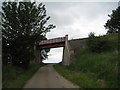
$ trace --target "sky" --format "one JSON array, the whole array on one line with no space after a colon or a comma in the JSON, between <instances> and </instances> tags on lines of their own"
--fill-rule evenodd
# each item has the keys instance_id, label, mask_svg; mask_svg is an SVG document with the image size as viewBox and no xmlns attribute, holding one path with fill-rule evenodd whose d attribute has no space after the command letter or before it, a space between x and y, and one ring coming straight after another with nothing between
<instances>
[{"instance_id":1,"label":"sky","mask_svg":"<svg viewBox=\"0 0 120 90\"><path fill-rule=\"evenodd\" d=\"M51 18L48 23L52 23L57 26L56 27L55 29L51 30L51 32L47 33L47 38L64 37L67 33L70 40L71 39L83 38L87 37L90 32L94 32L97 35L101 35L106 34L107 31L104 26L108 19L109 19L108 14L111 14L112 10L117 9L115 8L119 5L118 4L117 2L70 2L55 2L57 3L50 2L46 2L42 4L45 4L46 6L47 12L50 17L51 15Z\"/></svg>"},{"instance_id":2,"label":"sky","mask_svg":"<svg viewBox=\"0 0 120 90\"><path fill-rule=\"evenodd\" d=\"M55 0L49 0L49 2L45 2L46 0L42 1L44 0L36 0L38 5L41 1L45 4L45 6L47 11L47 15L51 17L47 24L53 24L57 27L46 34L48 35L46 35L48 39L60 37L64 37L67 33L69 41L71 39L86 38L90 32L94 32L96 36L106 34L107 31L104 26L108 19L109 19L108 14L111 14L113 9L114 11L118 6L118 2L119 0L84 0L85 1L81 0L57 0L55 3ZM49 54L50 54L47 60L45 61L46 60L42 61L46 63L48 62L50 63L53 62L59 62L62 60L63 48L56 48L51 50Z\"/></svg>"}]
</instances>

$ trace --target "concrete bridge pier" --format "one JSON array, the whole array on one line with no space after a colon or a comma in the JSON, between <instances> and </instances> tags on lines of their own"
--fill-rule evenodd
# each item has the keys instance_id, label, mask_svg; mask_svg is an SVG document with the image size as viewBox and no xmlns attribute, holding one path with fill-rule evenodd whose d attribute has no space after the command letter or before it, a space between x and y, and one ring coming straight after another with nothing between
<instances>
[{"instance_id":1,"label":"concrete bridge pier","mask_svg":"<svg viewBox=\"0 0 120 90\"><path fill-rule=\"evenodd\" d=\"M63 57L62 64L65 66L69 66L70 62L69 64L70 60L70 55L69 48L68 44L69 46L68 41L68 35L66 35L65 38L65 44L63 52Z\"/></svg>"}]
</instances>

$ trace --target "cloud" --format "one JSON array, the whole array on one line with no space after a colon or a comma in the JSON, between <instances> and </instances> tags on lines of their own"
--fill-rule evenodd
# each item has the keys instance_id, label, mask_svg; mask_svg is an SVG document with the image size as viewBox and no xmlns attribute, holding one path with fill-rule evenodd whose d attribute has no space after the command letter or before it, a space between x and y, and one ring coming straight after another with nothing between
<instances>
[{"instance_id":1,"label":"cloud","mask_svg":"<svg viewBox=\"0 0 120 90\"><path fill-rule=\"evenodd\" d=\"M19 0L17 1L22 1L27 2L31 1L44 2L118 2L120 0L48 0L50 1L46 0ZM16 1L14 0L5 0L7 1ZM3 2L4 0L0 0Z\"/></svg>"},{"instance_id":2,"label":"cloud","mask_svg":"<svg viewBox=\"0 0 120 90\"><path fill-rule=\"evenodd\" d=\"M118 2L120 0L48 0L50 1L46 0L38 0L36 1L43 2Z\"/></svg>"},{"instance_id":3,"label":"cloud","mask_svg":"<svg viewBox=\"0 0 120 90\"><path fill-rule=\"evenodd\" d=\"M98 35L101 34L105 34L107 30L105 30L104 25L108 19L108 14L111 14L112 10L113 10L117 7L117 3L113 2L106 2L108 3L103 2L99 3L101 2L83 2L75 3L77 2L61 3L47 3L47 2L45 3L48 14L49 16L50 14L51 18L49 22L50 24L51 22L54 23L56 26L56 28L47 34L48 39L49 38L53 38L57 37L64 36L67 34L69 35L69 39L82 38L87 37L89 32L95 32L97 36Z\"/></svg>"}]
</instances>

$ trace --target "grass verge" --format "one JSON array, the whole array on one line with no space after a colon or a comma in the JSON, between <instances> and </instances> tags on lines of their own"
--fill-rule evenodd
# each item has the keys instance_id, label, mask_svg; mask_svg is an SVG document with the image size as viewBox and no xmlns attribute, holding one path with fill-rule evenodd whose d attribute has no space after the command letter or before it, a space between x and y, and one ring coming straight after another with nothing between
<instances>
[{"instance_id":1,"label":"grass verge","mask_svg":"<svg viewBox=\"0 0 120 90\"><path fill-rule=\"evenodd\" d=\"M3 71L2 75L3 73L2 78L3 78L2 83L2 87L5 88L23 88L24 84L31 78L40 67L44 65L45 64L31 63L29 69L25 70L21 68L17 67L14 67L10 65L5 66L3 69Z\"/></svg>"},{"instance_id":2,"label":"grass verge","mask_svg":"<svg viewBox=\"0 0 120 90\"><path fill-rule=\"evenodd\" d=\"M96 77L95 79L93 75L88 73L88 74L83 73L70 70L64 66L60 65L61 64L56 64L54 67L58 73L59 73L64 77L70 81L77 85L81 88L96 88L105 87L101 85L100 84L97 80Z\"/></svg>"}]
</instances>

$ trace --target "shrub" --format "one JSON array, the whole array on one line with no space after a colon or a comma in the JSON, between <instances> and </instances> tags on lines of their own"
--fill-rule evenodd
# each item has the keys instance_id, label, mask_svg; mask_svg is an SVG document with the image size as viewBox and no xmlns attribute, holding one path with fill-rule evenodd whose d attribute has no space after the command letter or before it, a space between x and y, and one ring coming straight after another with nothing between
<instances>
[{"instance_id":1,"label":"shrub","mask_svg":"<svg viewBox=\"0 0 120 90\"><path fill-rule=\"evenodd\" d=\"M98 37L93 34L95 33L91 33L90 32L89 37L87 41L87 45L89 50L93 52L99 53L109 51L113 49L113 47L111 46L113 46L111 41L107 38L105 36L101 36L100 38L100 36Z\"/></svg>"}]
</instances>

